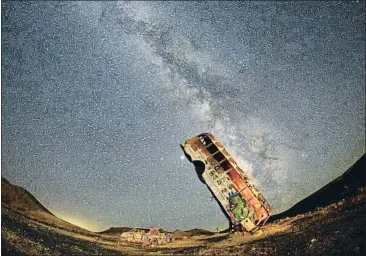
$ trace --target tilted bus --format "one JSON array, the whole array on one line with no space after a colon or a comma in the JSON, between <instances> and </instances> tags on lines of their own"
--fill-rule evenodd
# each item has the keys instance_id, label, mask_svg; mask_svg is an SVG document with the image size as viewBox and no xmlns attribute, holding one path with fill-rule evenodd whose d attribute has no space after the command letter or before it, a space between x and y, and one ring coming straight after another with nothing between
<instances>
[{"instance_id":1,"label":"tilted bus","mask_svg":"<svg viewBox=\"0 0 366 256\"><path fill-rule=\"evenodd\" d=\"M231 156L220 142L210 133L204 133L193 137L182 143L181 146L188 160L192 162L195 166L197 174L200 180L205 183L220 206L222 210L229 220L232 226L239 227L243 230L254 232L267 221L270 215L270 206L266 200Z\"/></svg>"}]
</instances>

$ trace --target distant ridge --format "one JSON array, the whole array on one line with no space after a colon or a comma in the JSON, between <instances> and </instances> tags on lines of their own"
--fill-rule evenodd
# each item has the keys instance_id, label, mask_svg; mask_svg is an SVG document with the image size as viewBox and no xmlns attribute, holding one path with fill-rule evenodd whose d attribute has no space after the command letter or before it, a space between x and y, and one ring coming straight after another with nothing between
<instances>
[{"instance_id":1,"label":"distant ridge","mask_svg":"<svg viewBox=\"0 0 366 256\"><path fill-rule=\"evenodd\" d=\"M150 228L156 228L154 227L112 227L108 229L97 233L102 234L114 235L118 234L119 235L124 232L127 232L133 229L140 230L148 230ZM159 232L166 233L164 232L168 232L164 229L160 228L158 228Z\"/></svg>"},{"instance_id":2,"label":"distant ridge","mask_svg":"<svg viewBox=\"0 0 366 256\"><path fill-rule=\"evenodd\" d=\"M301 201L296 204L288 210L276 215L271 216L268 222L270 222L288 217L291 217L311 211L315 210L318 207L324 207L330 204L334 203L351 196L355 195L360 188L365 186L365 175L366 169L365 154L353 165L343 174L325 186Z\"/></svg>"},{"instance_id":3,"label":"distant ridge","mask_svg":"<svg viewBox=\"0 0 366 256\"><path fill-rule=\"evenodd\" d=\"M181 236L188 236L207 235L211 235L216 233L212 232L211 232L207 230L195 228L195 229L188 230L184 231L178 229L172 232L176 235ZM114 235L119 235L124 232L127 232L133 229L149 229L147 228L142 228L138 227L134 228L130 227L112 227L108 229L97 233L103 234ZM159 232L167 232L166 230L159 228Z\"/></svg>"},{"instance_id":4,"label":"distant ridge","mask_svg":"<svg viewBox=\"0 0 366 256\"><path fill-rule=\"evenodd\" d=\"M104 234L112 234L110 235L116 234L120 234L124 232L126 232L133 229L134 228L128 227L112 227L108 229L97 233Z\"/></svg>"},{"instance_id":5,"label":"distant ridge","mask_svg":"<svg viewBox=\"0 0 366 256\"><path fill-rule=\"evenodd\" d=\"M203 229L194 228L194 229L184 231L184 232L189 234L192 235L212 235L216 233Z\"/></svg>"}]
</instances>

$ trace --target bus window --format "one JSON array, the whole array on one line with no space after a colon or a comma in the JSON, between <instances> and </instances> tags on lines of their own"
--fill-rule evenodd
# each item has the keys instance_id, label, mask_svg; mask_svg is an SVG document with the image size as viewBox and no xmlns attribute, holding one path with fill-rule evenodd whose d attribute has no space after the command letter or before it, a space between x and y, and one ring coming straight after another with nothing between
<instances>
[{"instance_id":1,"label":"bus window","mask_svg":"<svg viewBox=\"0 0 366 256\"><path fill-rule=\"evenodd\" d=\"M226 160L220 164L222 168L226 171L230 169L231 167L232 169L232 167L228 160Z\"/></svg>"},{"instance_id":2,"label":"bus window","mask_svg":"<svg viewBox=\"0 0 366 256\"><path fill-rule=\"evenodd\" d=\"M203 145L207 146L212 143L211 139L208 137L207 136L203 137L204 142L203 140Z\"/></svg>"},{"instance_id":3,"label":"bus window","mask_svg":"<svg viewBox=\"0 0 366 256\"><path fill-rule=\"evenodd\" d=\"M207 148L208 151L212 154L213 154L218 151L218 148L213 144L208 147Z\"/></svg>"},{"instance_id":4,"label":"bus window","mask_svg":"<svg viewBox=\"0 0 366 256\"><path fill-rule=\"evenodd\" d=\"M217 153L212 156L219 162L225 159L224 155L220 152Z\"/></svg>"},{"instance_id":5,"label":"bus window","mask_svg":"<svg viewBox=\"0 0 366 256\"><path fill-rule=\"evenodd\" d=\"M235 170L231 170L233 171L230 171L227 173L228 175L231 179L232 180L234 180L238 178L239 176L238 172Z\"/></svg>"},{"instance_id":6,"label":"bus window","mask_svg":"<svg viewBox=\"0 0 366 256\"><path fill-rule=\"evenodd\" d=\"M247 187L243 179L237 178L239 179L237 179L234 181L233 181L236 185L239 191L241 191L245 188ZM248 199L247 197L246 199Z\"/></svg>"}]
</instances>

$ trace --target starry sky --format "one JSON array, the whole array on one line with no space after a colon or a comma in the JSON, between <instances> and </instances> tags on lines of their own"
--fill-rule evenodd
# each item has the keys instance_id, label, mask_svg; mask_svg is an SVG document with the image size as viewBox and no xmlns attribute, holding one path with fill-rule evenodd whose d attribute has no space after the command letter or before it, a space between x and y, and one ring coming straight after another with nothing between
<instances>
[{"instance_id":1,"label":"starry sky","mask_svg":"<svg viewBox=\"0 0 366 256\"><path fill-rule=\"evenodd\" d=\"M170 230L198 228L214 229L227 227L227 220L205 186L198 180L193 165L184 158L179 143L202 132L211 132L223 143L268 200L275 213L285 210L341 174L365 152L365 6L363 1L325 2L121 2L42 2L2 2L1 147L1 175L13 183L27 189L49 210L60 217L94 231L100 231L113 226L159 226Z\"/></svg>"}]
</instances>

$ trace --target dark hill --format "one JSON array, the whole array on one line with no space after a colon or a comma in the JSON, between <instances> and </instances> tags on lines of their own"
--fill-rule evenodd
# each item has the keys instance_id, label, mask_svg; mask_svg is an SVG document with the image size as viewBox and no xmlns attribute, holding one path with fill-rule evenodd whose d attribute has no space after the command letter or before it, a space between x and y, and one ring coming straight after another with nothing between
<instances>
[{"instance_id":1,"label":"dark hill","mask_svg":"<svg viewBox=\"0 0 366 256\"><path fill-rule=\"evenodd\" d=\"M128 227L112 227L108 229L100 232L98 233L102 234L106 234L113 235L117 234L120 235L121 233L129 231L133 229L134 228Z\"/></svg>"},{"instance_id":2,"label":"dark hill","mask_svg":"<svg viewBox=\"0 0 366 256\"><path fill-rule=\"evenodd\" d=\"M193 236L202 235L211 235L216 234L207 230L195 228L195 229L188 230L184 231L184 232L188 233Z\"/></svg>"},{"instance_id":3,"label":"dark hill","mask_svg":"<svg viewBox=\"0 0 366 256\"><path fill-rule=\"evenodd\" d=\"M14 185L10 183L5 179L1 177L1 200L2 204L5 204L12 209L24 211L39 211L47 213L53 215L53 214L46 209L33 195L21 187Z\"/></svg>"},{"instance_id":4,"label":"dark hill","mask_svg":"<svg viewBox=\"0 0 366 256\"><path fill-rule=\"evenodd\" d=\"M92 232L72 224L59 218L53 214L48 210L30 193L23 188L9 183L6 179L2 177L1 180L1 194L2 216L2 224L13 225L10 223L6 223L8 216L17 213L19 213L31 220L32 220L46 224L50 226L82 234L91 234Z\"/></svg>"},{"instance_id":5,"label":"dark hill","mask_svg":"<svg viewBox=\"0 0 366 256\"><path fill-rule=\"evenodd\" d=\"M195 228L195 229L188 230L184 231L178 229L174 231L173 232L176 238L188 237L204 235L211 235L215 234L215 233L202 229Z\"/></svg>"},{"instance_id":6,"label":"dark hill","mask_svg":"<svg viewBox=\"0 0 366 256\"><path fill-rule=\"evenodd\" d=\"M312 211L319 207L324 207L330 204L337 202L341 200L355 195L360 188L365 186L365 153L361 158L342 175L337 178L319 190L309 196L292 207L288 210L276 215L271 216L268 222L270 222L287 217L291 217L311 211Z\"/></svg>"}]
</instances>

